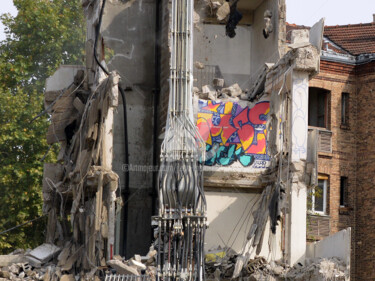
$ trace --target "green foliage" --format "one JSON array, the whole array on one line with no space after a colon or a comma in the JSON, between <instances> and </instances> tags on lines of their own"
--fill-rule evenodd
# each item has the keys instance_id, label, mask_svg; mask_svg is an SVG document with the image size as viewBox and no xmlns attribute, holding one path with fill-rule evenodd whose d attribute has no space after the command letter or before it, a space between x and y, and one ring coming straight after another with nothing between
<instances>
[{"instance_id":1,"label":"green foliage","mask_svg":"<svg viewBox=\"0 0 375 281\"><path fill-rule=\"evenodd\" d=\"M0 207L0 232L42 215L42 196L41 192L43 169L42 157L48 150L48 146L45 140L45 136L48 126L48 116L44 116L31 123L32 118L43 110L43 89L46 79L62 64L82 64L83 49L85 32L83 15L79 0L14 0L14 4L18 10L18 14L15 18L5 13L0 17L6 28L6 39L0 43ZM6 253L16 248L22 248L33 247L43 242L45 218L29 224L0 236L0 253ZM56 156L53 148L44 162L52 162Z\"/></svg>"}]
</instances>

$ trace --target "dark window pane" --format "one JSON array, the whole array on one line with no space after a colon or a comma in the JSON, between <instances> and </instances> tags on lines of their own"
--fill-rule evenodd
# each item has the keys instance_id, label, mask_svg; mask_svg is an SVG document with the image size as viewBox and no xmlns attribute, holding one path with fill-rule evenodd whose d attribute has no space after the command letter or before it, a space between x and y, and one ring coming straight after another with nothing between
<instances>
[{"instance_id":1,"label":"dark window pane","mask_svg":"<svg viewBox=\"0 0 375 281\"><path fill-rule=\"evenodd\" d=\"M341 123L344 125L348 125L349 117L349 94L347 93L342 93L341 104Z\"/></svg>"},{"instance_id":2,"label":"dark window pane","mask_svg":"<svg viewBox=\"0 0 375 281\"><path fill-rule=\"evenodd\" d=\"M309 102L308 125L310 126L327 128L327 98L328 94L326 90L318 88L310 87L309 90Z\"/></svg>"},{"instance_id":3,"label":"dark window pane","mask_svg":"<svg viewBox=\"0 0 375 281\"><path fill-rule=\"evenodd\" d=\"M347 181L348 183L347 177L341 177L340 180L340 205L342 206L346 206L347 204Z\"/></svg>"}]
</instances>

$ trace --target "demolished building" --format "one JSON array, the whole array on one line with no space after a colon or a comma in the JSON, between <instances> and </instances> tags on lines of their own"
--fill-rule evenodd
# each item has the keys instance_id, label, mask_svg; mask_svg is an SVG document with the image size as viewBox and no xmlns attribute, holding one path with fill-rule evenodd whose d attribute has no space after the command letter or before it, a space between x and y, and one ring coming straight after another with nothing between
<instances>
[{"instance_id":1,"label":"demolished building","mask_svg":"<svg viewBox=\"0 0 375 281\"><path fill-rule=\"evenodd\" d=\"M316 163L308 152L308 96L309 82L319 71L319 59L324 21L320 21L309 31L293 31L291 44L286 45L285 0L254 0L249 1L194 1L194 24L192 49L194 66L193 77L192 115L205 145L205 159L200 159L203 166L208 226L205 237L206 262L210 255L224 257L235 251L230 273L234 278L241 277L247 266L255 260L264 263L258 256L265 256L267 262L279 261L290 266L306 262L306 225L307 187L317 185ZM94 272L100 267L105 267L117 254L129 258L139 253L149 258L155 257L161 237L151 227L153 215L157 214L158 202L158 163L162 141L168 135L167 120L170 91L170 72L172 64L173 1L113 1L82 1L87 20L86 65L82 67L74 66L63 66L47 81L45 104L51 115L51 123L47 135L48 144L60 143L61 147L58 163L45 165L43 186L44 210L48 215L47 242L58 246L62 250L57 259L60 270L74 274L78 272ZM120 263L126 274L140 275L141 271ZM217 279L223 279L226 272L216 271Z\"/></svg>"}]
</instances>

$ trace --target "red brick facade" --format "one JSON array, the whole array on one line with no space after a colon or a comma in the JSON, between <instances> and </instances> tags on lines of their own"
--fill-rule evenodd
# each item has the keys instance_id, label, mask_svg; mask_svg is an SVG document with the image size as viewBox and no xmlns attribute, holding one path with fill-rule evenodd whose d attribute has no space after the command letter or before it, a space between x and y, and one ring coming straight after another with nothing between
<instances>
[{"instance_id":1,"label":"red brick facade","mask_svg":"<svg viewBox=\"0 0 375 281\"><path fill-rule=\"evenodd\" d=\"M375 102L374 98L375 84L375 62L371 62L358 66L348 64L326 61L323 56L321 63L320 74L310 81L310 86L324 89L329 91L328 98L328 118L327 129L332 132L332 153L318 153L318 173L328 176L327 201L327 216L319 218L312 218L309 214L308 238L322 238L317 232L317 227L321 226L320 233L328 234L322 231L329 221L330 235L347 227L352 227L352 280L375 280L375 193L373 189L375 184L375 126L371 125L375 122ZM349 97L348 116L349 120L347 125L341 124L341 103L342 93L348 93ZM340 177L347 177L347 203L345 207L340 206Z\"/></svg>"}]
</instances>

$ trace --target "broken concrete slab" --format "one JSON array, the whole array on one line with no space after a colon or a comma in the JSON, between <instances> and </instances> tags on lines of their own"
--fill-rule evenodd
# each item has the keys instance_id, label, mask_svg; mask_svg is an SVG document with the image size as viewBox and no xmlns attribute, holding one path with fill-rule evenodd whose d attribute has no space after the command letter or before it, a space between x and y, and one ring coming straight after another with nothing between
<instances>
[{"instance_id":1,"label":"broken concrete slab","mask_svg":"<svg viewBox=\"0 0 375 281\"><path fill-rule=\"evenodd\" d=\"M62 275L60 279L60 281L74 281L76 280L74 276L72 274L66 275L67 274L63 275Z\"/></svg>"},{"instance_id":2,"label":"broken concrete slab","mask_svg":"<svg viewBox=\"0 0 375 281\"><path fill-rule=\"evenodd\" d=\"M228 2L224 2L222 6L219 7L221 8L218 8L216 15L217 16L217 20L220 21L224 20L229 15L230 11L230 4Z\"/></svg>"},{"instance_id":3,"label":"broken concrete slab","mask_svg":"<svg viewBox=\"0 0 375 281\"><path fill-rule=\"evenodd\" d=\"M29 263L37 267L47 262L55 256L61 251L60 247L48 243L44 243L33 250L25 256Z\"/></svg>"},{"instance_id":4,"label":"broken concrete slab","mask_svg":"<svg viewBox=\"0 0 375 281\"><path fill-rule=\"evenodd\" d=\"M11 273L7 271L0 271L0 277L1 277L0 281L3 280L11 280ZM6 279L1 279L4 278Z\"/></svg>"},{"instance_id":5,"label":"broken concrete slab","mask_svg":"<svg viewBox=\"0 0 375 281\"><path fill-rule=\"evenodd\" d=\"M194 65L197 69L201 69L200 70L205 68L205 67L204 63L197 61L196 62L195 60Z\"/></svg>"},{"instance_id":6,"label":"broken concrete slab","mask_svg":"<svg viewBox=\"0 0 375 281\"><path fill-rule=\"evenodd\" d=\"M220 88L224 87L224 79L220 78L214 78L213 80L213 84L215 87L219 87Z\"/></svg>"},{"instance_id":7,"label":"broken concrete slab","mask_svg":"<svg viewBox=\"0 0 375 281\"><path fill-rule=\"evenodd\" d=\"M46 92L54 91L58 91L63 89L74 83L74 79L77 72L81 70L85 70L83 66L75 65L61 65L52 76L46 79Z\"/></svg>"},{"instance_id":8,"label":"broken concrete slab","mask_svg":"<svg viewBox=\"0 0 375 281\"><path fill-rule=\"evenodd\" d=\"M299 43L309 43L309 30L307 29L299 29L297 30L292 30L291 35L291 42L292 44Z\"/></svg>"},{"instance_id":9,"label":"broken concrete slab","mask_svg":"<svg viewBox=\"0 0 375 281\"><path fill-rule=\"evenodd\" d=\"M115 269L118 274L123 274L127 275L128 274L133 275L137 275L139 274L137 270L137 269L125 264L122 262L118 260L109 260L108 262L107 260L107 265Z\"/></svg>"},{"instance_id":10,"label":"broken concrete slab","mask_svg":"<svg viewBox=\"0 0 375 281\"><path fill-rule=\"evenodd\" d=\"M221 93L226 94L232 97L237 97L241 95L242 94L242 90L238 84L239 83L236 83L227 88L222 89Z\"/></svg>"},{"instance_id":11,"label":"broken concrete slab","mask_svg":"<svg viewBox=\"0 0 375 281\"><path fill-rule=\"evenodd\" d=\"M146 268L146 265L141 262L134 259L131 259L129 262L130 265L134 266L139 270L146 270L147 266Z\"/></svg>"},{"instance_id":12,"label":"broken concrete slab","mask_svg":"<svg viewBox=\"0 0 375 281\"><path fill-rule=\"evenodd\" d=\"M24 255L0 255L0 267L8 266L15 263L22 263L26 262Z\"/></svg>"}]
</instances>

